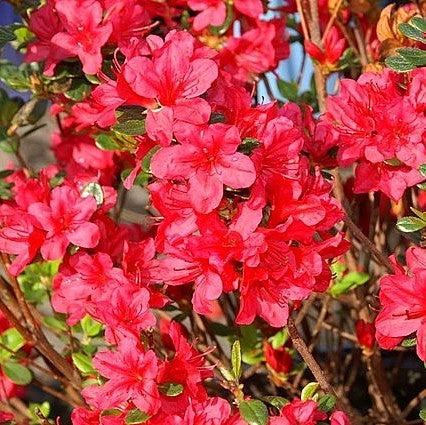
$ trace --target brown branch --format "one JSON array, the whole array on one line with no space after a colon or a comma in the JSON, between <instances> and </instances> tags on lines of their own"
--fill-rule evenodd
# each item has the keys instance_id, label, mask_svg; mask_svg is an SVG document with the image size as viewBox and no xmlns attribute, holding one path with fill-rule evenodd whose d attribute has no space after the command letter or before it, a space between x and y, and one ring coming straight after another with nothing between
<instances>
[{"instance_id":1,"label":"brown branch","mask_svg":"<svg viewBox=\"0 0 426 425\"><path fill-rule=\"evenodd\" d=\"M377 248L364 234L360 228L353 222L351 218L347 215L344 221L346 225L353 235L361 244L365 248L370 251L381 264L391 273L393 273L394 269L392 264L388 258L380 251Z\"/></svg>"}]
</instances>

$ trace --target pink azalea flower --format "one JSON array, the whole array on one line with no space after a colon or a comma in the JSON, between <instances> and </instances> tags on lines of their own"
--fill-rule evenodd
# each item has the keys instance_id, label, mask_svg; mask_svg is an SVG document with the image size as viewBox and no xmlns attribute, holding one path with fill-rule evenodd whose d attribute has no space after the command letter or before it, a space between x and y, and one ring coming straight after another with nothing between
<instances>
[{"instance_id":1,"label":"pink azalea flower","mask_svg":"<svg viewBox=\"0 0 426 425\"><path fill-rule=\"evenodd\" d=\"M153 174L158 177L167 179L184 178L188 179L189 185L189 195L194 209L202 213L208 213L218 206L223 196L223 184L235 189L248 187L252 185L255 179L255 171L251 159L242 153L236 152L240 142L239 132L235 127L222 124L213 124L200 133L194 133L179 145L160 149L153 157L151 167Z\"/></svg>"},{"instance_id":2,"label":"pink azalea flower","mask_svg":"<svg viewBox=\"0 0 426 425\"><path fill-rule=\"evenodd\" d=\"M93 360L94 367L98 370L103 377L107 378L107 382L100 386L90 386L85 388L82 393L87 403L95 408L103 410L128 402L132 402L139 409L149 414L156 413L159 407L160 400L156 380L158 372L157 359L154 352L150 350L144 352L132 339L123 339L115 351L104 350L97 353Z\"/></svg>"},{"instance_id":3,"label":"pink azalea flower","mask_svg":"<svg viewBox=\"0 0 426 425\"><path fill-rule=\"evenodd\" d=\"M315 425L322 420L327 419L327 414L319 410L316 402L312 400L302 401L295 398L292 402L284 406L281 411L279 417L270 417L270 425Z\"/></svg>"},{"instance_id":4,"label":"pink azalea flower","mask_svg":"<svg viewBox=\"0 0 426 425\"><path fill-rule=\"evenodd\" d=\"M45 61L44 68L45 75L52 76L55 68L58 63L70 55L63 47L52 42L52 38L57 34L63 31L63 25L55 10L54 0L48 0L46 4L40 8L36 10L30 15L29 28L36 35L36 40L29 43L25 57L25 62L30 62Z\"/></svg>"},{"instance_id":5,"label":"pink azalea flower","mask_svg":"<svg viewBox=\"0 0 426 425\"><path fill-rule=\"evenodd\" d=\"M96 308L96 304L105 299L110 299L111 294L114 289L129 285L121 269L114 267L111 259L107 254L101 253L96 253L93 257L84 252L80 252L70 257L61 267L59 274L55 277L52 304L55 310L59 312L68 314L68 324L74 325L85 316L85 314Z\"/></svg>"},{"instance_id":6,"label":"pink azalea flower","mask_svg":"<svg viewBox=\"0 0 426 425\"><path fill-rule=\"evenodd\" d=\"M212 55L208 49L197 49L194 38L186 32L171 32L166 38L163 47L154 50L152 60L145 57L136 57L129 60L124 71L124 77L138 96L159 101L157 106L150 108L147 114L146 123L147 134L154 140L164 145L169 144L174 131L185 130L185 126L205 124L209 120L211 109L208 103L203 99L199 97L209 89L213 81L217 78L218 70L216 63L207 57Z\"/></svg>"},{"instance_id":7,"label":"pink azalea flower","mask_svg":"<svg viewBox=\"0 0 426 425\"><path fill-rule=\"evenodd\" d=\"M107 299L95 303L94 307L90 312L96 319L106 325L106 330L105 337L108 342L116 344L123 339L129 339L133 338L137 342L140 338L141 331L154 326L156 322L155 316L149 310L149 292L144 288L133 288L129 287L116 288Z\"/></svg>"},{"instance_id":8,"label":"pink azalea flower","mask_svg":"<svg viewBox=\"0 0 426 425\"><path fill-rule=\"evenodd\" d=\"M103 12L101 4L95 0L56 0L55 7L59 15L64 26L65 31L60 32L53 36L51 41L53 45L64 50L68 53L68 57L78 56L83 65L83 71L87 74L95 74L101 69L102 59L101 48L108 40L112 31L112 25L110 22L102 23L102 18Z\"/></svg>"},{"instance_id":9,"label":"pink azalea flower","mask_svg":"<svg viewBox=\"0 0 426 425\"><path fill-rule=\"evenodd\" d=\"M54 260L63 257L69 244L71 243L84 248L92 248L97 245L100 236L98 227L89 221L97 207L96 201L92 195L83 199L76 190L70 187L62 186L52 190L49 204L39 202L32 204L28 209L29 213L37 220L39 227L47 232L46 239L41 247L41 252L44 259L49 260Z\"/></svg>"},{"instance_id":10,"label":"pink azalea flower","mask_svg":"<svg viewBox=\"0 0 426 425\"><path fill-rule=\"evenodd\" d=\"M383 347L389 349L393 348L397 345L406 337L412 334L416 333L417 337L417 355L424 361L426 361L426 249L415 247L410 247L406 253L408 271L404 274L396 269L395 275L387 275L380 279L380 301L382 309L376 319L376 337L379 343Z\"/></svg>"}]
</instances>

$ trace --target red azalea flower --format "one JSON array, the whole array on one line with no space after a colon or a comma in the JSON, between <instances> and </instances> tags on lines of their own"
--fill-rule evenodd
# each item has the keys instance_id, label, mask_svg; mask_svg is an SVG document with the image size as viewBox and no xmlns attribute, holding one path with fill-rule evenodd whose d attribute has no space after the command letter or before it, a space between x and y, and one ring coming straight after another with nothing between
<instances>
[{"instance_id":1,"label":"red azalea flower","mask_svg":"<svg viewBox=\"0 0 426 425\"><path fill-rule=\"evenodd\" d=\"M374 345L375 341L375 327L374 323L369 323L363 320L357 320L355 323L356 336L360 345L368 349L372 349Z\"/></svg>"},{"instance_id":2,"label":"red azalea flower","mask_svg":"<svg viewBox=\"0 0 426 425\"><path fill-rule=\"evenodd\" d=\"M147 413L153 414L158 410L160 400L156 380L158 372L157 359L153 351L150 350L145 352L131 339L124 339L120 343L115 351L104 350L97 353L93 360L94 367L101 373L101 375L108 379L106 383L100 386L90 386L85 388L82 393L87 403L95 408L103 410L116 406L126 402L132 402L138 408Z\"/></svg>"},{"instance_id":3,"label":"red azalea flower","mask_svg":"<svg viewBox=\"0 0 426 425\"><path fill-rule=\"evenodd\" d=\"M393 348L406 337L414 333L417 335L417 354L424 361L426 361L426 249L416 247L412 247L407 250L406 255L408 271L404 275L401 271L396 270L394 275L386 275L380 279L380 301L382 309L376 319L376 336L380 346L387 348Z\"/></svg>"},{"instance_id":4,"label":"red azalea flower","mask_svg":"<svg viewBox=\"0 0 426 425\"><path fill-rule=\"evenodd\" d=\"M103 12L101 4L95 0L56 0L55 4L55 8L64 26L64 31L58 33L52 37L51 43L58 48L65 50L68 54L68 57L78 56L83 65L83 71L87 74L95 74L101 69L102 59L101 48L108 40L112 31L112 25L108 22L103 24L102 19Z\"/></svg>"},{"instance_id":5,"label":"red azalea flower","mask_svg":"<svg viewBox=\"0 0 426 425\"><path fill-rule=\"evenodd\" d=\"M286 374L291 371L293 365L293 361L292 357L289 352L287 347L283 346L276 349L273 348L272 345L267 342L265 342L263 346L263 350L265 358L267 365L277 372Z\"/></svg>"},{"instance_id":6,"label":"red azalea flower","mask_svg":"<svg viewBox=\"0 0 426 425\"><path fill-rule=\"evenodd\" d=\"M92 195L83 199L76 190L67 186L61 186L52 190L49 203L44 203L38 202L29 206L28 210L31 215L37 220L39 227L47 232L46 239L41 247L41 252L44 259L49 260L53 260L58 259L64 256L67 246L71 243L78 246L86 248L92 248L96 246L100 237L99 230L97 226L89 221L97 207L96 201Z\"/></svg>"},{"instance_id":7,"label":"red azalea flower","mask_svg":"<svg viewBox=\"0 0 426 425\"><path fill-rule=\"evenodd\" d=\"M179 178L187 178L189 183L189 195L194 209L202 213L208 213L218 206L223 196L223 184L235 189L249 187L255 180L255 171L252 161L245 155L236 151L240 143L240 137L238 131L235 127L222 124L213 124L200 133L193 133L179 145L160 149L154 156L151 163L151 169L154 175L160 178L170 179Z\"/></svg>"},{"instance_id":8,"label":"red azalea flower","mask_svg":"<svg viewBox=\"0 0 426 425\"><path fill-rule=\"evenodd\" d=\"M271 417L270 421L270 425L316 425L320 421L327 419L327 414L319 410L316 402L312 400L302 401L295 398L292 402L284 406L281 411L279 417Z\"/></svg>"}]
</instances>

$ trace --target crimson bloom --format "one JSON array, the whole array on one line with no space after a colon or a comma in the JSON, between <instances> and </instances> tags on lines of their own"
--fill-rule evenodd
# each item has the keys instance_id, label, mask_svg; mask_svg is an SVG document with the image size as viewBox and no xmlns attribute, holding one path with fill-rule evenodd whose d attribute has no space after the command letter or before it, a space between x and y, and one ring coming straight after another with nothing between
<instances>
[{"instance_id":1,"label":"crimson bloom","mask_svg":"<svg viewBox=\"0 0 426 425\"><path fill-rule=\"evenodd\" d=\"M71 243L78 246L86 248L92 248L96 246L100 237L99 230L96 224L89 221L97 207L96 201L93 196L82 198L76 189L66 186L62 186L52 190L50 200L48 204L39 202L32 204L28 209L29 213L36 219L39 224L40 228L47 232L46 239L41 247L41 252L44 259L49 260L53 260L61 258L65 253L67 246Z\"/></svg>"},{"instance_id":2,"label":"crimson bloom","mask_svg":"<svg viewBox=\"0 0 426 425\"><path fill-rule=\"evenodd\" d=\"M327 419L327 414L319 410L316 402L312 400L302 401L295 398L292 402L284 406L281 411L279 417L271 417L270 421L270 425L315 425L322 420Z\"/></svg>"},{"instance_id":3,"label":"crimson bloom","mask_svg":"<svg viewBox=\"0 0 426 425\"><path fill-rule=\"evenodd\" d=\"M235 189L250 187L255 179L254 165L249 157L237 151L240 141L239 133L236 127L219 124L214 124L199 133L193 132L179 145L160 149L152 158L151 169L154 175L160 178L170 179L183 178L188 179L189 185L189 195L194 209L202 213L208 213L218 206L223 195L223 184Z\"/></svg>"},{"instance_id":4,"label":"crimson bloom","mask_svg":"<svg viewBox=\"0 0 426 425\"><path fill-rule=\"evenodd\" d=\"M123 339L115 351L104 350L97 353L93 360L94 367L99 371L101 375L109 380L101 386L90 386L85 388L82 393L89 405L99 409L107 409L112 406L116 406L122 403L131 402L138 408L145 412L153 414L158 410L160 401L156 381L155 382L158 372L157 359L154 352L150 350L145 352L131 339Z\"/></svg>"},{"instance_id":5,"label":"crimson bloom","mask_svg":"<svg viewBox=\"0 0 426 425\"><path fill-rule=\"evenodd\" d=\"M58 33L53 36L51 42L56 48L63 49L68 53L68 57L78 56L83 65L83 71L87 74L95 74L101 69L102 59L101 48L108 40L112 31L112 25L110 22L104 23L102 21L103 10L101 4L95 0L56 0L55 7L64 26L64 31Z\"/></svg>"},{"instance_id":6,"label":"crimson bloom","mask_svg":"<svg viewBox=\"0 0 426 425\"><path fill-rule=\"evenodd\" d=\"M333 26L327 33L324 42L324 49L322 49L317 45L311 41L306 39L304 42L304 45L307 53L315 60L322 65L326 66L331 70L336 63L338 62L344 51L346 43L346 40L343 38L339 38L339 36L337 28Z\"/></svg>"},{"instance_id":7,"label":"crimson bloom","mask_svg":"<svg viewBox=\"0 0 426 425\"><path fill-rule=\"evenodd\" d=\"M186 131L185 126L205 124L209 120L211 109L208 103L199 96L206 92L218 75L218 69L216 63L208 57L215 55L208 49L197 48L195 38L183 31L178 32L172 31L167 36L163 45L154 50L151 59L140 56L132 58L127 62L124 72L124 77L137 95L147 99L155 99L155 107L150 106L147 114L146 123L147 134L153 139L164 145L169 144L174 131Z\"/></svg>"},{"instance_id":8,"label":"crimson bloom","mask_svg":"<svg viewBox=\"0 0 426 425\"><path fill-rule=\"evenodd\" d=\"M380 279L380 301L382 308L376 319L376 337L380 345L384 348L390 349L395 347L406 337L412 334L416 333L417 337L417 355L424 361L426 361L426 249L415 247L410 247L406 253L407 265L408 269L406 273L396 270L394 275L387 275Z\"/></svg>"}]
</instances>

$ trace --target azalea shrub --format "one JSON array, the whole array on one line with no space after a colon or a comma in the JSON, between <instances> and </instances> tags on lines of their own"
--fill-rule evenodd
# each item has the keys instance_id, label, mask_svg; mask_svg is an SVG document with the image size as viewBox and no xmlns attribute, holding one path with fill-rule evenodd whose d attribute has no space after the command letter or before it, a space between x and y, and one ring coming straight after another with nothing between
<instances>
[{"instance_id":1,"label":"azalea shrub","mask_svg":"<svg viewBox=\"0 0 426 425\"><path fill-rule=\"evenodd\" d=\"M426 37L425 2L383 5L373 1L298 0L289 2L247 0L10 0L21 20L0 28L0 46L21 53L22 64L0 61L0 148L9 159L0 177L0 423L76 425L302 425L421 424L426 419L424 363L426 359ZM50 139L49 165L42 165L27 153L34 135ZM285 71L290 63L296 69L290 79ZM35 149L42 155L46 145L38 144Z\"/></svg>"}]
</instances>

